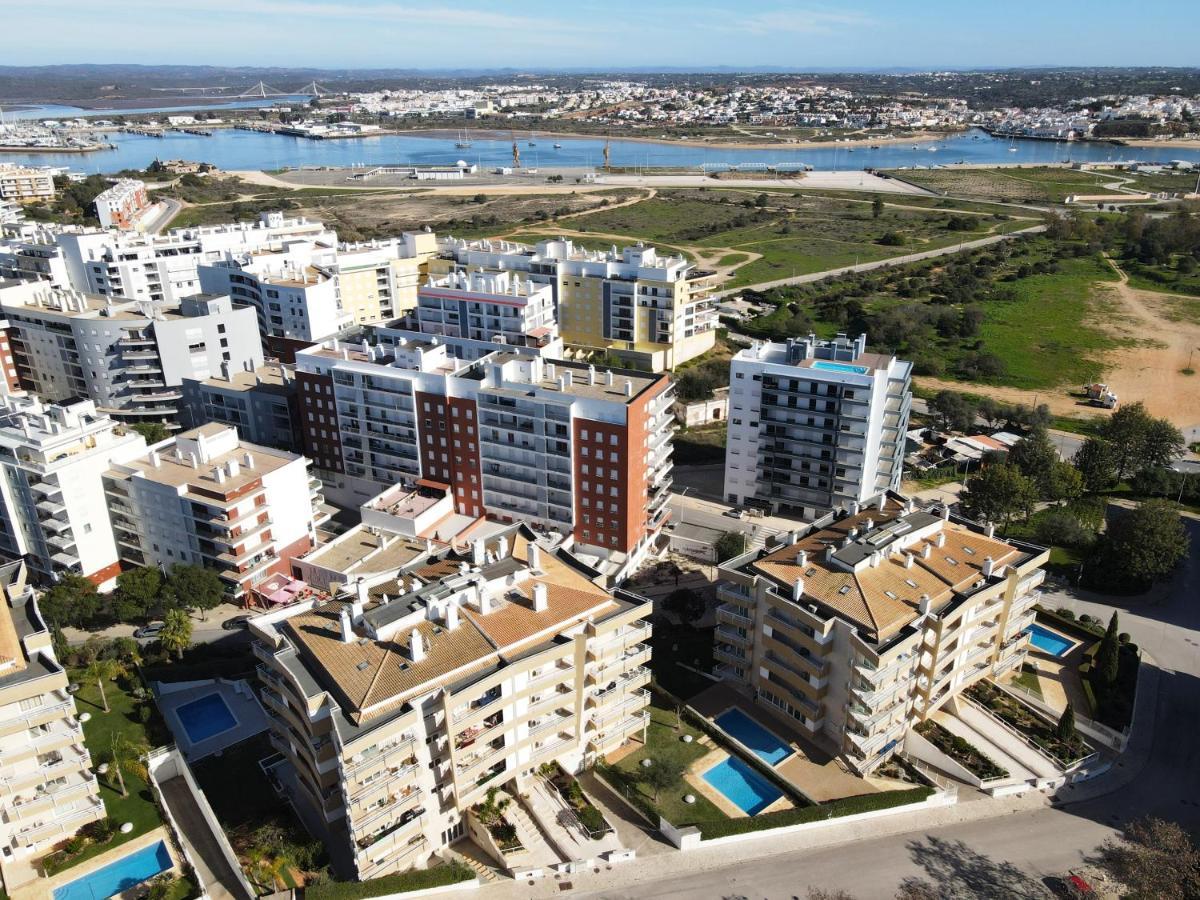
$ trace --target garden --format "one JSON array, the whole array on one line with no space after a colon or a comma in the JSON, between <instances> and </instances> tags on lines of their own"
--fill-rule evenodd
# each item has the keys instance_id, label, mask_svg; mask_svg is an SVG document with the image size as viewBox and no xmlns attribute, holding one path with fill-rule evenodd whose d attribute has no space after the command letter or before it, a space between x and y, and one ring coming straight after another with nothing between
<instances>
[{"instance_id":1,"label":"garden","mask_svg":"<svg viewBox=\"0 0 1200 900\"><path fill-rule=\"evenodd\" d=\"M982 780L987 780L1006 777L1009 773L968 741L950 732L932 719L928 719L915 725L915 731L948 757Z\"/></svg>"},{"instance_id":2,"label":"garden","mask_svg":"<svg viewBox=\"0 0 1200 900\"><path fill-rule=\"evenodd\" d=\"M980 681L965 690L967 696L1031 741L1059 763L1064 768L1088 756L1092 751L1076 733L1062 734L1064 730L1049 722L1026 705L997 687L985 681Z\"/></svg>"},{"instance_id":3,"label":"garden","mask_svg":"<svg viewBox=\"0 0 1200 900\"><path fill-rule=\"evenodd\" d=\"M575 813L589 837L595 839L611 831L611 827L600 811L588 798L578 780L564 770L555 762L543 764L539 772L554 788Z\"/></svg>"}]
</instances>

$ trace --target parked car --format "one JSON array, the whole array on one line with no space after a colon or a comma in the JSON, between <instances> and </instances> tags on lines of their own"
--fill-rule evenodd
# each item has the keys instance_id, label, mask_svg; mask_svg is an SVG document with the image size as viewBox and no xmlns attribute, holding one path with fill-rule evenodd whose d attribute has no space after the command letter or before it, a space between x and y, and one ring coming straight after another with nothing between
<instances>
[{"instance_id":1,"label":"parked car","mask_svg":"<svg viewBox=\"0 0 1200 900\"><path fill-rule=\"evenodd\" d=\"M254 617L250 614L245 614L232 617L221 624L224 630L230 631L249 628L249 621Z\"/></svg>"},{"instance_id":2,"label":"parked car","mask_svg":"<svg viewBox=\"0 0 1200 900\"><path fill-rule=\"evenodd\" d=\"M746 514L742 509L736 508L730 508L732 509L725 510L722 515L740 520L744 518Z\"/></svg>"},{"instance_id":3,"label":"parked car","mask_svg":"<svg viewBox=\"0 0 1200 900\"><path fill-rule=\"evenodd\" d=\"M164 627L164 623L160 622L153 622L140 627L134 631L133 638L144 639L159 637L158 636Z\"/></svg>"},{"instance_id":4,"label":"parked car","mask_svg":"<svg viewBox=\"0 0 1200 900\"><path fill-rule=\"evenodd\" d=\"M1091 900L1098 897L1097 893L1085 879L1076 873L1069 873L1062 876L1054 876L1046 878L1045 882L1055 896L1072 900Z\"/></svg>"}]
</instances>

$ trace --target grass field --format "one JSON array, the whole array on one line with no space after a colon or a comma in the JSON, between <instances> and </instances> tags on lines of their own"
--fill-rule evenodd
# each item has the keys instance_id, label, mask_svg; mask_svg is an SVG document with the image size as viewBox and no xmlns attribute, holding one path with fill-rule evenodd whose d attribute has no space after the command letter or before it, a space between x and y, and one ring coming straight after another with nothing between
<instances>
[{"instance_id":1,"label":"grass field","mask_svg":"<svg viewBox=\"0 0 1200 900\"><path fill-rule=\"evenodd\" d=\"M988 169L919 169L891 170L888 174L927 189L973 200L1044 204L1063 202L1068 195L1078 193L1106 193L1105 183L1122 180L1119 174L1082 171L1053 167L1012 167Z\"/></svg>"}]
</instances>

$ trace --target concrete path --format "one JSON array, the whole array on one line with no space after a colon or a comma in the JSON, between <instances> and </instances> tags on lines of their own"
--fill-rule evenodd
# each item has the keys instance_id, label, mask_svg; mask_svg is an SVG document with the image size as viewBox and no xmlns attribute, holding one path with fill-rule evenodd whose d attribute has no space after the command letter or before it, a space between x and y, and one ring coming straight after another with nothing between
<instances>
[{"instance_id":1,"label":"concrete path","mask_svg":"<svg viewBox=\"0 0 1200 900\"><path fill-rule=\"evenodd\" d=\"M965 740L1000 767L1007 770L1011 778L1026 781L1036 778L1037 774L996 744L988 735L967 725L963 720L947 712L939 712L935 717L936 721L952 734Z\"/></svg>"},{"instance_id":2,"label":"concrete path","mask_svg":"<svg viewBox=\"0 0 1200 900\"><path fill-rule=\"evenodd\" d=\"M197 868L197 874L212 900L248 900L248 896L237 874L233 871L194 798L185 780L179 775L162 782L160 786L166 803L180 830L182 839Z\"/></svg>"},{"instance_id":3,"label":"concrete path","mask_svg":"<svg viewBox=\"0 0 1200 900\"><path fill-rule=\"evenodd\" d=\"M968 701L964 701L956 705L954 714L972 730L984 736L986 740L1039 777L1048 778L1062 774L1056 766Z\"/></svg>"}]
</instances>

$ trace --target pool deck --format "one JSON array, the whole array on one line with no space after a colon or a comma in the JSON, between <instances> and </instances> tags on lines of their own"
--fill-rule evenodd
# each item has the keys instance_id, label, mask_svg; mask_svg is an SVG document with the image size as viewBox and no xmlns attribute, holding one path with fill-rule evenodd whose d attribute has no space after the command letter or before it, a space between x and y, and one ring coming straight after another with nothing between
<instances>
[{"instance_id":1,"label":"pool deck","mask_svg":"<svg viewBox=\"0 0 1200 900\"><path fill-rule=\"evenodd\" d=\"M1088 716L1090 708L1079 673L1079 667L1083 661L1084 654L1089 644L1064 634L1064 638L1074 641L1075 645L1063 656L1055 656L1040 650L1031 644L1025 666L1036 666L1038 686L1042 694L1041 701L1053 709L1062 712L1069 700L1077 714ZM1011 682L1018 673L1014 670L1006 682ZM1049 630L1056 630L1047 625L1038 623ZM1019 692L1021 686L1014 686Z\"/></svg>"},{"instance_id":2,"label":"pool deck","mask_svg":"<svg viewBox=\"0 0 1200 900\"><path fill-rule=\"evenodd\" d=\"M190 763L219 752L266 730L268 726L267 718L249 682L217 679L201 683L190 682L185 686L160 683L154 685L157 702L180 750ZM214 693L219 693L236 721L234 727L193 743L176 713L179 708Z\"/></svg>"},{"instance_id":3,"label":"pool deck","mask_svg":"<svg viewBox=\"0 0 1200 900\"><path fill-rule=\"evenodd\" d=\"M11 900L52 900L54 889L88 875L119 859L150 846L160 841L164 843L172 860L173 866L167 871L177 876L182 874L179 855L166 828L161 826L150 831L82 863L58 873L50 878L39 878L14 890L11 895ZM134 897L145 891L141 886L137 886L117 896Z\"/></svg>"},{"instance_id":4,"label":"pool deck","mask_svg":"<svg viewBox=\"0 0 1200 900\"><path fill-rule=\"evenodd\" d=\"M879 792L882 785L861 778L845 769L830 748L822 747L809 736L803 734L784 717L755 702L726 684L717 684L691 699L693 708L710 720L734 706L788 744L794 753L773 767L776 774L809 799L818 803L850 796Z\"/></svg>"},{"instance_id":5,"label":"pool deck","mask_svg":"<svg viewBox=\"0 0 1200 900\"><path fill-rule=\"evenodd\" d=\"M730 757L729 753L723 749L713 745L711 752L695 761L685 773L685 781L698 793L705 797L730 818L743 818L749 815L724 794L706 781L703 776L707 771ZM785 794L755 815L792 808L790 801ZM704 737L700 741L707 746L711 744L711 738Z\"/></svg>"}]
</instances>

